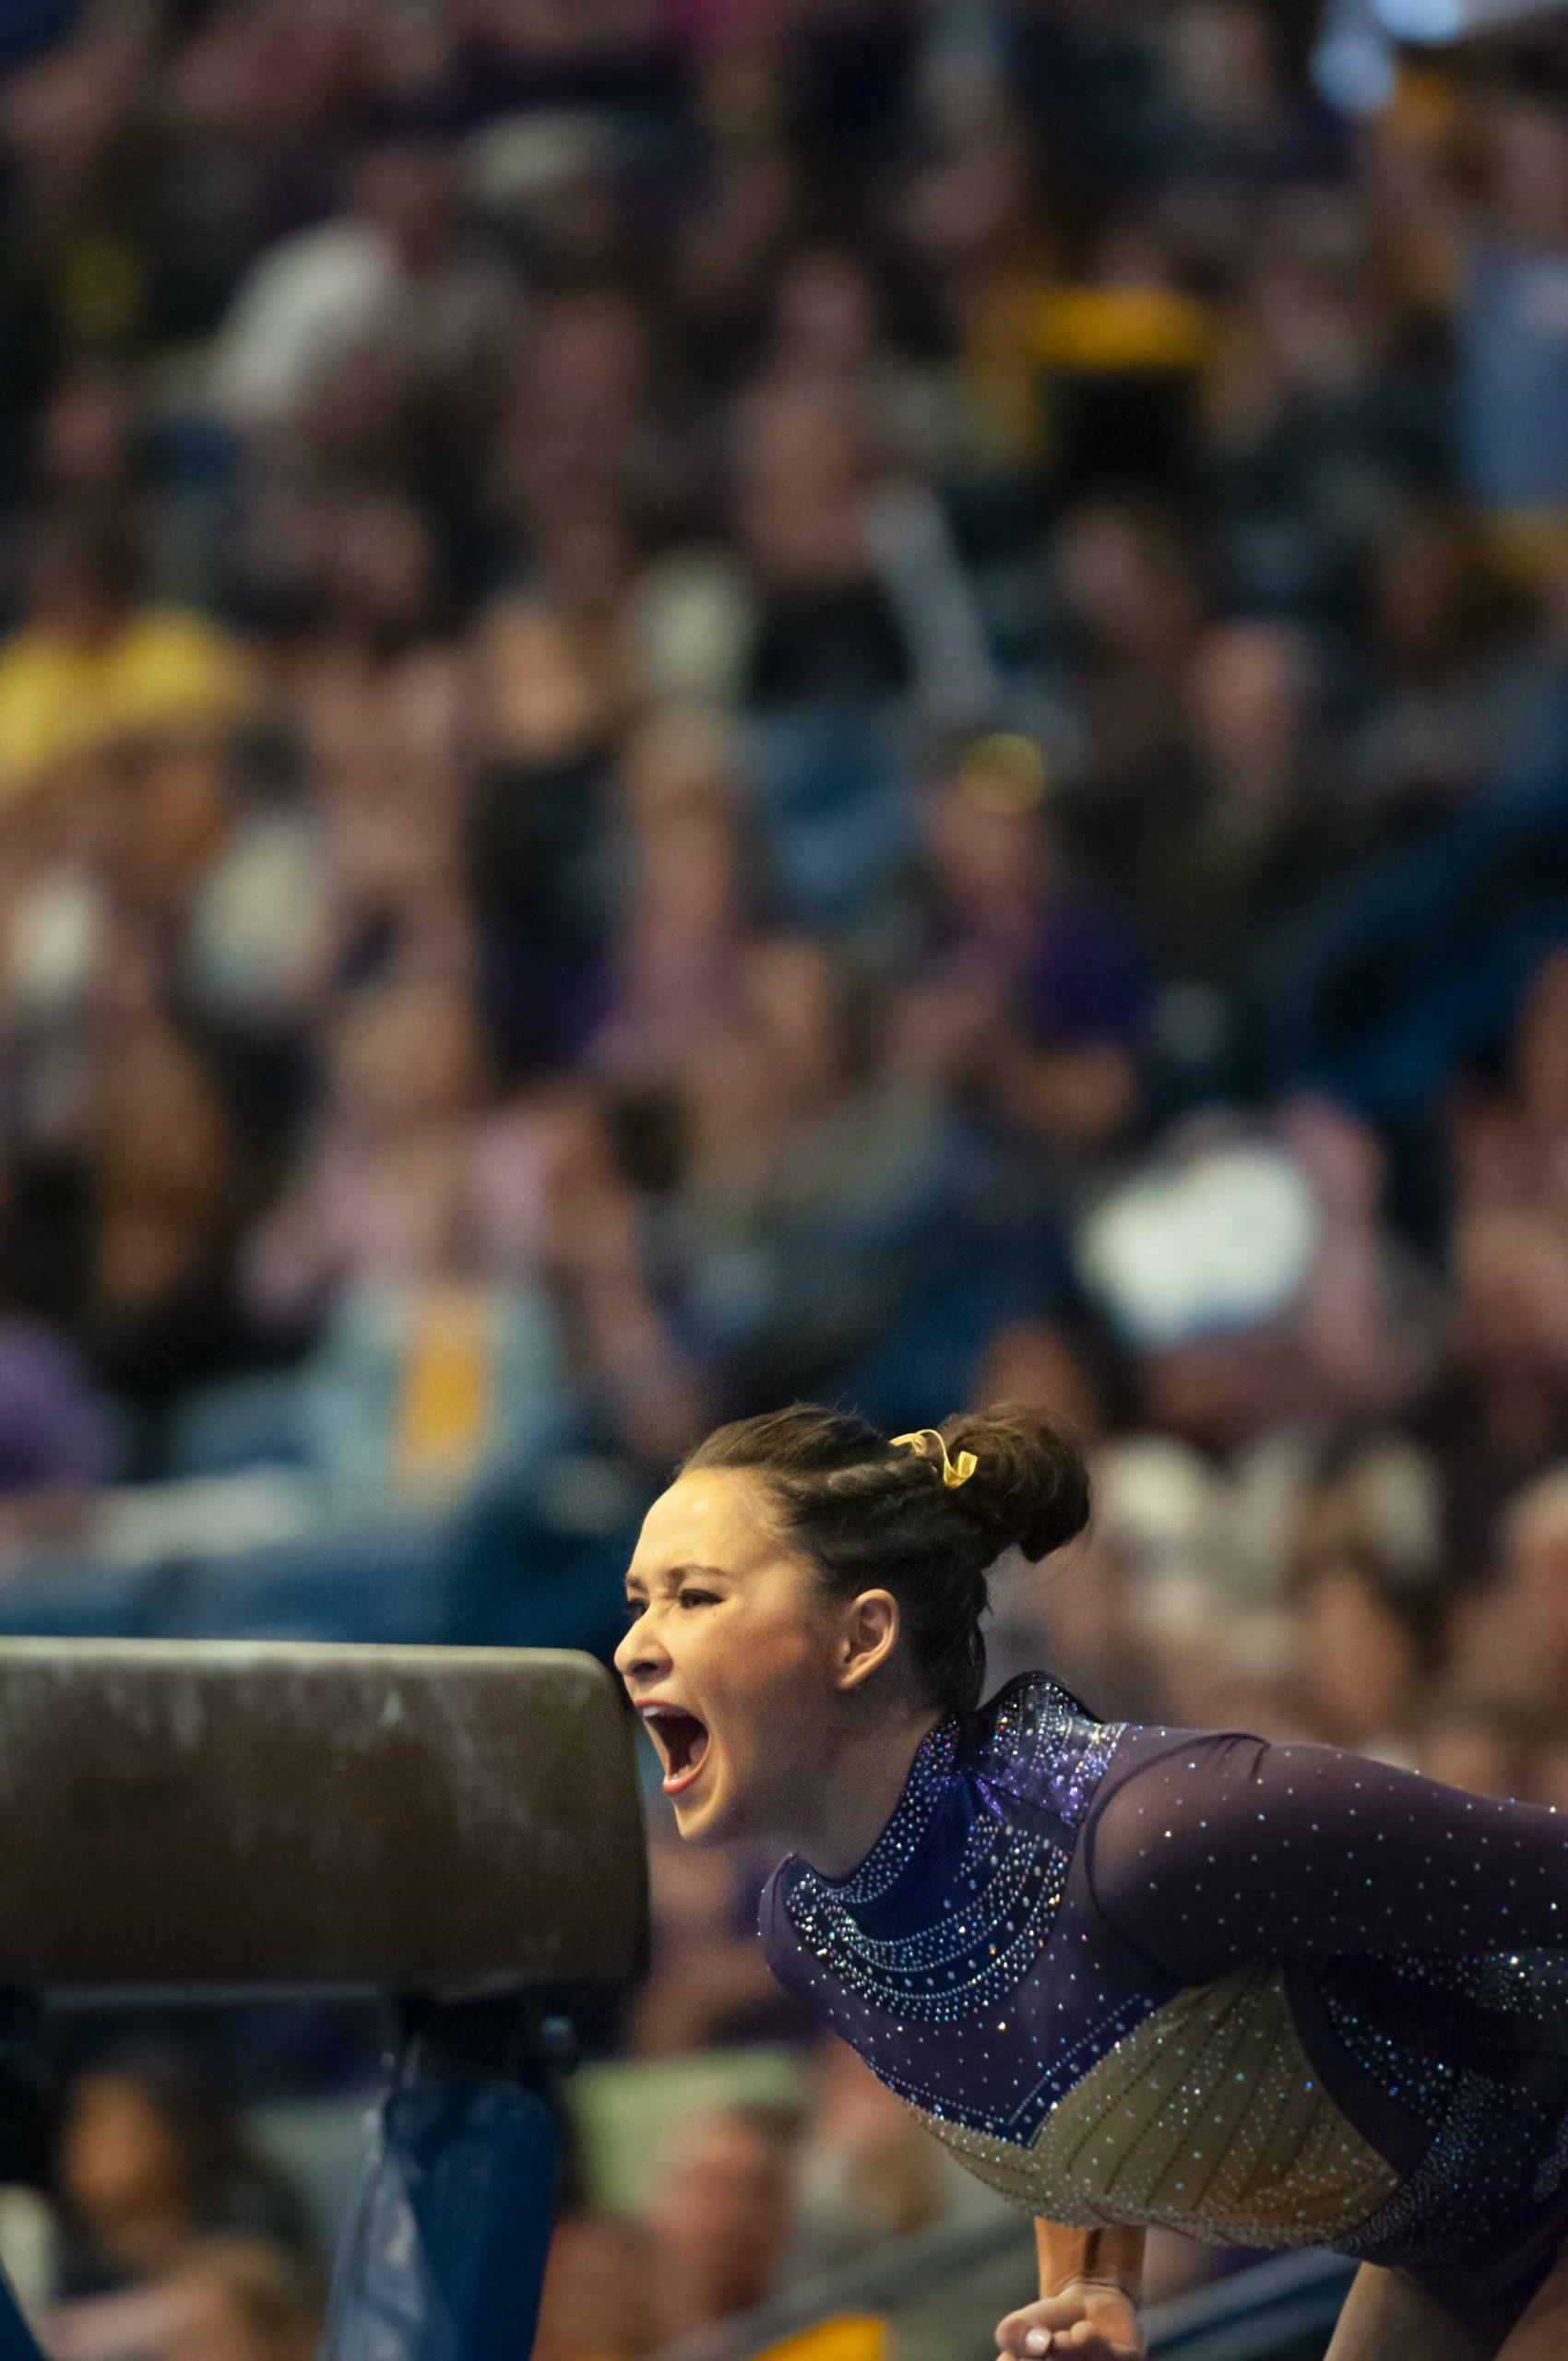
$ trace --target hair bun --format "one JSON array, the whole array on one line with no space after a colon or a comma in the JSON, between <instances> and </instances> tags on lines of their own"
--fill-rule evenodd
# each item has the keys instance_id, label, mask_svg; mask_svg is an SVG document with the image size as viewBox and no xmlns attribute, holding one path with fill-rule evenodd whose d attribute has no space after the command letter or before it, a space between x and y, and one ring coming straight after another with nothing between
<instances>
[{"instance_id":1,"label":"hair bun","mask_svg":"<svg viewBox=\"0 0 1568 2361\"><path fill-rule=\"evenodd\" d=\"M951 1453L972 1451L977 1463L973 1473L949 1494L954 1506L978 1528L989 1561L1011 1545L1018 1547L1027 1559L1036 1562L1078 1536L1088 1521L1090 1503L1088 1470L1080 1448L1031 1405L1006 1403L948 1419L939 1430Z\"/></svg>"}]
</instances>

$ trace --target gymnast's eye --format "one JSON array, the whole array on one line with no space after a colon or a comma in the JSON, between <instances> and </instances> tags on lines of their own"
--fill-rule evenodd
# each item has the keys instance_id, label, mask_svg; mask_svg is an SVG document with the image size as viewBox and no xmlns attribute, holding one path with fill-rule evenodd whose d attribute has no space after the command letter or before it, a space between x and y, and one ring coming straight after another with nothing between
<instances>
[{"instance_id":1,"label":"gymnast's eye","mask_svg":"<svg viewBox=\"0 0 1568 2361\"><path fill-rule=\"evenodd\" d=\"M695 1599L709 1603L716 1603L715 1595L696 1590L685 1589L679 1594L680 1602L683 1606Z\"/></svg>"}]
</instances>

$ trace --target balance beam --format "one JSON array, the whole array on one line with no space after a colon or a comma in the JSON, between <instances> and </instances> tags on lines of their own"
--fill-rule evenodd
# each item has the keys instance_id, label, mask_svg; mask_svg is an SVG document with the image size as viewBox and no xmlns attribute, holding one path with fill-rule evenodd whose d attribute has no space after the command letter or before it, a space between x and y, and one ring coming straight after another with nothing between
<instances>
[{"instance_id":1,"label":"balance beam","mask_svg":"<svg viewBox=\"0 0 1568 2361\"><path fill-rule=\"evenodd\" d=\"M647 1971L647 1857L629 1723L604 1667L576 1652L323 1643L0 1640L0 1985L65 2000L323 1992L476 1995L498 1989L623 1987Z\"/></svg>"},{"instance_id":2,"label":"balance beam","mask_svg":"<svg viewBox=\"0 0 1568 2361\"><path fill-rule=\"evenodd\" d=\"M398 2029L338 2268L322 2361L528 2361L551 2236L558 2153L557 2076L569 2053L573 1999L625 1987L646 1972L648 1943L646 1845L629 1720L609 1670L576 1651L279 1643L34 1640L0 1642L0 2046L18 2057L36 2037L43 2006L341 1993L386 1996ZM0 2361L41 2360L0 2279Z\"/></svg>"}]
</instances>

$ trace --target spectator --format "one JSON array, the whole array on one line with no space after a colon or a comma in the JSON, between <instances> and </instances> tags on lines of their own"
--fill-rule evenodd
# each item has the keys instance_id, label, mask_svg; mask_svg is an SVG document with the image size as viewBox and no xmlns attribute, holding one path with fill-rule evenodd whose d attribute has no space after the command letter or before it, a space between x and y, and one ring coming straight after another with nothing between
<instances>
[{"instance_id":1,"label":"spectator","mask_svg":"<svg viewBox=\"0 0 1568 2361\"><path fill-rule=\"evenodd\" d=\"M274 2239L288 2254L307 2261L314 2252L314 2235L303 2202L286 2177L249 2146L236 2108L209 2067L189 2053L142 2046L80 2070L70 2082L59 2140L58 2195L65 2228L57 2292L65 2298L107 2293L157 2280L184 2261L193 2238L213 2232Z\"/></svg>"},{"instance_id":2,"label":"spectator","mask_svg":"<svg viewBox=\"0 0 1568 2361\"><path fill-rule=\"evenodd\" d=\"M1192 658L1190 730L1159 809L1134 822L1137 836L1130 857L1142 860L1134 895L1168 975L1234 992L1263 943L1350 867L1358 848L1353 818L1343 809L1325 773L1317 715L1314 651L1302 632L1285 624L1256 622L1216 624L1204 635Z\"/></svg>"},{"instance_id":3,"label":"spectator","mask_svg":"<svg viewBox=\"0 0 1568 2361\"><path fill-rule=\"evenodd\" d=\"M1422 1774L1479 1794L1551 1800L1539 1795L1545 1749L1532 1746L1516 1707L1505 1700L1495 1701L1461 1687L1438 1688L1427 1700L1418 1737L1415 1766Z\"/></svg>"},{"instance_id":4,"label":"spectator","mask_svg":"<svg viewBox=\"0 0 1568 2361\"><path fill-rule=\"evenodd\" d=\"M350 1273L410 1274L443 1265L452 1228L452 1167L477 1090L477 1055L465 996L438 977L414 976L393 980L348 1005L338 1023L331 1091L304 1186L255 1240L255 1285L259 1304L285 1319L311 1307L329 1285Z\"/></svg>"},{"instance_id":5,"label":"spectator","mask_svg":"<svg viewBox=\"0 0 1568 2361\"><path fill-rule=\"evenodd\" d=\"M705 1362L723 1400L806 1389L874 1346L919 1299L922 1282L919 1250L953 1203L952 1133L941 1105L921 1077L900 1074L879 1057L847 974L816 944L776 938L753 944L730 1023L708 1048L691 1056L680 1099L686 1150L676 1183L652 1213L650 1248L694 1352ZM813 1275L832 1266L836 1276L831 1298L814 1284Z\"/></svg>"},{"instance_id":6,"label":"spectator","mask_svg":"<svg viewBox=\"0 0 1568 2361\"><path fill-rule=\"evenodd\" d=\"M795 2266L813 2275L852 2261L878 2241L914 2235L945 2218L956 2191L943 2152L921 2134L909 2113L837 2035L818 2036L811 2056L814 2090L809 2123L798 2154L799 2213Z\"/></svg>"},{"instance_id":7,"label":"spectator","mask_svg":"<svg viewBox=\"0 0 1568 2361\"><path fill-rule=\"evenodd\" d=\"M1074 771L1101 870L1114 891L1124 874L1123 862L1141 851L1141 829L1158 814L1164 784L1176 760L1189 674L1210 600L1205 564L1182 536L1173 516L1153 503L1105 496L1083 503L1063 516L1051 543L1062 656L1074 729Z\"/></svg>"},{"instance_id":8,"label":"spectator","mask_svg":"<svg viewBox=\"0 0 1568 2361\"><path fill-rule=\"evenodd\" d=\"M1457 1578L1469 1585L1483 1584L1493 1571L1500 1517L1521 1486L1550 1469L1560 1453L1568 1370L1568 1263L1556 1225L1534 1214L1496 1210L1462 1217L1454 1239L1458 1294L1447 1364L1421 1413L1419 1432L1437 1454L1443 1489L1447 1551Z\"/></svg>"},{"instance_id":9,"label":"spectator","mask_svg":"<svg viewBox=\"0 0 1568 2361\"><path fill-rule=\"evenodd\" d=\"M1065 1156L1104 1148L1124 1134L1138 1112L1138 1057L1149 1012L1148 973L1133 935L1118 916L1069 881L1050 806L1050 784L1041 756L1021 739L1001 737L980 742L955 767L932 801L930 815L932 920L920 978L905 993L898 1019L902 1056L912 1068L937 1075L963 1099L1042 1148Z\"/></svg>"},{"instance_id":10,"label":"spectator","mask_svg":"<svg viewBox=\"0 0 1568 2361\"><path fill-rule=\"evenodd\" d=\"M798 2129L794 2119L765 2107L745 2105L684 2121L667 2142L643 2212L660 2261L654 2298L659 2343L719 2325L756 2305L776 2289L794 2225L793 2163Z\"/></svg>"},{"instance_id":11,"label":"spectator","mask_svg":"<svg viewBox=\"0 0 1568 2361\"><path fill-rule=\"evenodd\" d=\"M1469 1603L1466 1624L1466 1653L1476 1678L1496 1694L1544 1711L1562 1699L1568 1676L1568 1472L1559 1465L1526 1487L1513 1500L1503 1525L1503 1560L1500 1583Z\"/></svg>"},{"instance_id":12,"label":"spectator","mask_svg":"<svg viewBox=\"0 0 1568 2361\"><path fill-rule=\"evenodd\" d=\"M1440 1606L1431 1596L1400 1589L1366 1559L1325 1557L1302 1568L1292 1585L1297 1706L1308 1726L1324 1741L1414 1768L1411 1726L1419 1698L1443 1661L1444 1631Z\"/></svg>"},{"instance_id":13,"label":"spectator","mask_svg":"<svg viewBox=\"0 0 1568 2361\"><path fill-rule=\"evenodd\" d=\"M745 684L746 699L761 706L871 703L897 697L915 682L915 657L872 541L870 495L887 457L880 422L856 386L813 382L767 385L754 388L741 412L739 515L744 549L757 584L759 612Z\"/></svg>"},{"instance_id":14,"label":"spectator","mask_svg":"<svg viewBox=\"0 0 1568 2361\"><path fill-rule=\"evenodd\" d=\"M194 730L201 736L242 709L248 693L247 665L242 652L206 618L143 605L140 554L132 525L112 505L86 512L55 514L40 524L32 536L26 622L0 649L0 793L9 800L87 754L137 739L178 742Z\"/></svg>"},{"instance_id":15,"label":"spectator","mask_svg":"<svg viewBox=\"0 0 1568 2361\"><path fill-rule=\"evenodd\" d=\"M628 2023L627 2046L633 2055L659 2057L799 2032L801 2012L759 1965L755 1931L757 1901L770 1864L733 1860L681 1844L660 1798L650 1797L650 1860L654 1953L649 1978L634 2001Z\"/></svg>"},{"instance_id":16,"label":"spectator","mask_svg":"<svg viewBox=\"0 0 1568 2361\"><path fill-rule=\"evenodd\" d=\"M596 1060L631 1081L677 1086L681 1067L720 1028L742 979L759 895L754 858L748 862L742 795L734 775L737 756L719 716L667 708L649 717L626 745L621 780L632 875L618 979L618 1000L594 1046Z\"/></svg>"},{"instance_id":17,"label":"spectator","mask_svg":"<svg viewBox=\"0 0 1568 2361\"><path fill-rule=\"evenodd\" d=\"M1452 503L1431 500L1408 507L1379 540L1371 584L1367 663L1374 686L1366 719L1350 742L1351 800L1362 808L1362 854L1398 844L1415 826L1478 792L1489 776L1489 743L1502 658L1508 653L1515 606L1475 515Z\"/></svg>"},{"instance_id":18,"label":"spectator","mask_svg":"<svg viewBox=\"0 0 1568 2361\"><path fill-rule=\"evenodd\" d=\"M350 362L389 368L413 401L477 411L498 377L517 313L509 282L467 242L462 217L462 187L453 157L436 143L410 139L388 142L358 159L345 213L276 246L241 286L219 342L214 386L220 404L242 422L267 426L295 417L336 371Z\"/></svg>"}]
</instances>

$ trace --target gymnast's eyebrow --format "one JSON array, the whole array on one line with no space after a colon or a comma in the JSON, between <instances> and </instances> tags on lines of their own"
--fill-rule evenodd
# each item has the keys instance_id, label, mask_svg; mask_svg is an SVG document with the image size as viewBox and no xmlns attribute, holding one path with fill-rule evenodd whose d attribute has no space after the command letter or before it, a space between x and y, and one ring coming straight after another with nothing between
<instances>
[{"instance_id":1,"label":"gymnast's eyebrow","mask_svg":"<svg viewBox=\"0 0 1568 2361\"><path fill-rule=\"evenodd\" d=\"M667 1585L671 1585L690 1575L698 1574L726 1580L731 1578L724 1570L710 1566L687 1563L668 1569L663 1578ZM634 1578L628 1576L625 1585L627 1595L632 1596L634 1588ZM636 1578L636 1587L641 1587L640 1578Z\"/></svg>"}]
</instances>

